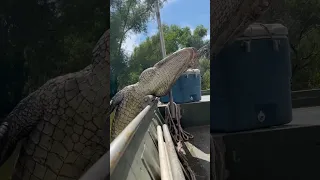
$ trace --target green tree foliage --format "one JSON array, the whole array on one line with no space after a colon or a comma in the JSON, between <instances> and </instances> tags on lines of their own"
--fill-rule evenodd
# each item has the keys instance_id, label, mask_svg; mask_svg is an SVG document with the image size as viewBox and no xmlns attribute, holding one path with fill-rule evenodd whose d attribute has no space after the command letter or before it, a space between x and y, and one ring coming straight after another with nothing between
<instances>
[{"instance_id":1,"label":"green tree foliage","mask_svg":"<svg viewBox=\"0 0 320 180\"><path fill-rule=\"evenodd\" d=\"M264 16L261 21L269 23L280 23L288 27L289 33L289 38L292 51L291 56L292 64L293 86L293 90L309 89L314 88L320 88L320 60L319 62L320 54L320 10L320 1L316 0L289 0L285 1L274 1L271 11Z\"/></svg>"},{"instance_id":2,"label":"green tree foliage","mask_svg":"<svg viewBox=\"0 0 320 180\"><path fill-rule=\"evenodd\" d=\"M199 58L200 65L199 63L199 67L202 78L201 84L202 90L206 90L210 89L210 60L205 58L201 58L200 60Z\"/></svg>"},{"instance_id":3,"label":"green tree foliage","mask_svg":"<svg viewBox=\"0 0 320 180\"><path fill-rule=\"evenodd\" d=\"M113 0L110 5L111 12L110 15L110 23L111 27L110 32L110 53L111 75L111 96L113 96L118 88L118 84L119 79L123 78L122 76L127 68L127 65L129 57L128 56L123 49L122 46L125 41L125 39L133 33L137 33L146 32L147 28L147 23L149 22L150 18L154 17L155 8L155 4L159 0ZM165 1L165 0L160 1L160 8Z\"/></svg>"},{"instance_id":4,"label":"green tree foliage","mask_svg":"<svg viewBox=\"0 0 320 180\"><path fill-rule=\"evenodd\" d=\"M141 43L138 47L136 47L128 62L128 67L126 70L125 76L120 80L120 87L137 82L140 74L143 70L152 66L157 62L161 60L162 58L160 43L159 33L158 33L150 37L147 37L145 41ZM176 25L163 25L163 29L166 49L166 53L170 54L176 51L181 48L186 47L192 47L199 48L203 46L207 42L203 39L207 34L207 29L202 25L197 26L192 33L190 27L180 27ZM205 69L201 72L205 73L205 71L210 71L210 63L208 59L203 59L201 64L205 65ZM209 84L209 80L207 79L205 82ZM204 87L209 87L209 85L205 85ZM207 78L211 77L206 74Z\"/></svg>"}]
</instances>

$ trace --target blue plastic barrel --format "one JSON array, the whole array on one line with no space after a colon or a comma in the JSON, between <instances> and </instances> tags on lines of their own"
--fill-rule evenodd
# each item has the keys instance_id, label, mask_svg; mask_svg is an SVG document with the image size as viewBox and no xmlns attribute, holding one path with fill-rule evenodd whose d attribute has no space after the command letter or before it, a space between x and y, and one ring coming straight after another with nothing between
<instances>
[{"instance_id":1,"label":"blue plastic barrel","mask_svg":"<svg viewBox=\"0 0 320 180\"><path fill-rule=\"evenodd\" d=\"M201 100L201 79L200 70L198 69L188 69L186 72L181 75L173 86L172 91L173 97L173 101L178 104L194 102L197 102ZM169 102L169 95L165 95L167 96L160 97L160 102L165 103Z\"/></svg>"}]
</instances>

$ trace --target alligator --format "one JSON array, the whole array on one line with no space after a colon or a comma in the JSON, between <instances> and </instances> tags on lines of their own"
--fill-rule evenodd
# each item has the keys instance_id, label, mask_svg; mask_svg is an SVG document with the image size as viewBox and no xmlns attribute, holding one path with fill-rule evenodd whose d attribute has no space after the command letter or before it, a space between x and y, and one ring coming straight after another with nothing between
<instances>
[{"instance_id":1,"label":"alligator","mask_svg":"<svg viewBox=\"0 0 320 180\"><path fill-rule=\"evenodd\" d=\"M190 67L192 67L196 59L196 53L197 51L193 48L185 48L178 51L160 61L150 68L145 69L141 74L137 83L125 87L117 93L115 95L111 100L110 105L110 109L108 115L116 109L114 119L112 120L111 133L111 139L113 139L122 132L122 131L139 113L145 106L146 102L149 102L151 97L158 97L166 95L170 89L183 72L184 72Z\"/></svg>"},{"instance_id":2,"label":"alligator","mask_svg":"<svg viewBox=\"0 0 320 180\"><path fill-rule=\"evenodd\" d=\"M31 179L52 180L68 180L77 179L98 159L107 151L108 144L104 143L105 141L103 131L103 125L105 125L106 111L110 101L109 92L109 37L109 29L101 37L93 50L93 59L92 63L80 71L57 77L48 81L37 90L29 95L18 103L11 113L1 122L0 129L0 166L8 159L14 150L18 142L24 141L12 175L12 180L27 180Z\"/></svg>"}]
</instances>

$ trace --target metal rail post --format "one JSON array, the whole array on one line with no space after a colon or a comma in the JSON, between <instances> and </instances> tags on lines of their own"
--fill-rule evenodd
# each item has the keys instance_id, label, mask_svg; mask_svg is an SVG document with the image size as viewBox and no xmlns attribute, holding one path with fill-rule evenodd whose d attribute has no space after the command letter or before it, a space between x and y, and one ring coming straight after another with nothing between
<instances>
[{"instance_id":1,"label":"metal rail post","mask_svg":"<svg viewBox=\"0 0 320 180\"><path fill-rule=\"evenodd\" d=\"M156 3L156 14L158 27L159 31L160 39L161 50L163 58L167 57L166 56L165 42L164 40L162 27L161 22L159 6L159 2L158 1L154 2ZM172 117L175 118L175 109L173 104L173 100L172 89L170 89L169 94L170 104L169 108L170 106L170 112Z\"/></svg>"}]
</instances>

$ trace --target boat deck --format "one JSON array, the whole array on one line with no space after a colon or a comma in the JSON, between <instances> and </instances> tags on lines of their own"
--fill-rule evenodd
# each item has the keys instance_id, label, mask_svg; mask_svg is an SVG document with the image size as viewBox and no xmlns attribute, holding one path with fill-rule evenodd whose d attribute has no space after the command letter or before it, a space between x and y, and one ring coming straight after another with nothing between
<instances>
[{"instance_id":1,"label":"boat deck","mask_svg":"<svg viewBox=\"0 0 320 180\"><path fill-rule=\"evenodd\" d=\"M313 106L315 107L297 108L293 109L293 119L291 123L289 124L298 125L320 125L320 106Z\"/></svg>"},{"instance_id":2,"label":"boat deck","mask_svg":"<svg viewBox=\"0 0 320 180\"><path fill-rule=\"evenodd\" d=\"M194 138L185 143L187 147L185 150L187 154L188 162L191 168L195 173L196 177L197 180L209 180L210 178L210 127L209 125L207 126L200 126L185 128L185 132L186 131L190 133L194 136Z\"/></svg>"}]
</instances>

